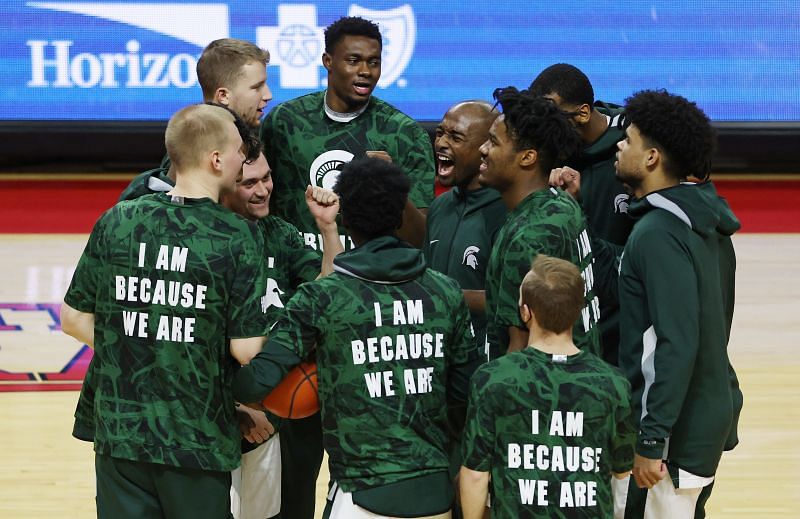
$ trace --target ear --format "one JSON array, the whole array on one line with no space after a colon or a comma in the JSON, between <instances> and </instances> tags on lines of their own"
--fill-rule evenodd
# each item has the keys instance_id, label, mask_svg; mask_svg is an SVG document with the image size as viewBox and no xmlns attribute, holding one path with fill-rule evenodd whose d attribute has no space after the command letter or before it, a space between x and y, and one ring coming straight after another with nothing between
<instances>
[{"instance_id":1,"label":"ear","mask_svg":"<svg viewBox=\"0 0 800 519\"><path fill-rule=\"evenodd\" d=\"M220 172L222 168L222 164L221 153L216 150L211 152L209 156L212 166L215 172Z\"/></svg>"},{"instance_id":2,"label":"ear","mask_svg":"<svg viewBox=\"0 0 800 519\"><path fill-rule=\"evenodd\" d=\"M575 122L579 125L582 125L588 123L591 117L592 111L592 107L588 104L581 104L576 111L578 113L574 117Z\"/></svg>"},{"instance_id":3,"label":"ear","mask_svg":"<svg viewBox=\"0 0 800 519\"><path fill-rule=\"evenodd\" d=\"M519 308L519 310L520 316L523 322L527 324L531 319L532 317L532 313L528 305L523 303Z\"/></svg>"},{"instance_id":4,"label":"ear","mask_svg":"<svg viewBox=\"0 0 800 519\"><path fill-rule=\"evenodd\" d=\"M654 147L648 149L645 155L645 164L649 169L655 168L659 164L662 159L660 155L659 149Z\"/></svg>"},{"instance_id":5,"label":"ear","mask_svg":"<svg viewBox=\"0 0 800 519\"><path fill-rule=\"evenodd\" d=\"M218 104L225 105L223 106L228 106L230 101L230 91L224 87L220 87L215 91L213 101Z\"/></svg>"},{"instance_id":6,"label":"ear","mask_svg":"<svg viewBox=\"0 0 800 519\"><path fill-rule=\"evenodd\" d=\"M324 68L330 73L332 61L332 56L326 52L322 54L322 63Z\"/></svg>"},{"instance_id":7,"label":"ear","mask_svg":"<svg viewBox=\"0 0 800 519\"><path fill-rule=\"evenodd\" d=\"M527 167L531 167L537 162L538 156L538 152L533 149L528 149L520 152L519 158L519 162L520 166Z\"/></svg>"}]
</instances>

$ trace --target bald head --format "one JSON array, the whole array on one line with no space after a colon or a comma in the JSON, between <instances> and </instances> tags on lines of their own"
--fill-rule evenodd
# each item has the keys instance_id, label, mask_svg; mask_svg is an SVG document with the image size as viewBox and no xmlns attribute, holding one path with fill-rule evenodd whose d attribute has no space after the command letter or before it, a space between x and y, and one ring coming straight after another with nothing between
<instances>
[{"instance_id":1,"label":"bald head","mask_svg":"<svg viewBox=\"0 0 800 519\"><path fill-rule=\"evenodd\" d=\"M480 146L488 139L488 131L492 123L498 115L490 103L483 101L465 101L453 105L446 113L436 131L435 147L437 163L437 178L443 186L459 186L470 191L478 188L477 177L481 161Z\"/></svg>"}]
</instances>

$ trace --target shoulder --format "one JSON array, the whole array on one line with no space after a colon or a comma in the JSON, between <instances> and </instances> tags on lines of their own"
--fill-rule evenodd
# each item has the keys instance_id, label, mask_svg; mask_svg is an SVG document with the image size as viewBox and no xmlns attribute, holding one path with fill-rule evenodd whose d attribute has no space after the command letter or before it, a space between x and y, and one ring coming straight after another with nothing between
<instances>
[{"instance_id":1,"label":"shoulder","mask_svg":"<svg viewBox=\"0 0 800 519\"><path fill-rule=\"evenodd\" d=\"M317 112L322 106L322 102L324 91L320 91L304 95L284 102L278 105L270 111L265 121L273 121L279 119L296 119L300 114L307 113L312 111Z\"/></svg>"},{"instance_id":2,"label":"shoulder","mask_svg":"<svg viewBox=\"0 0 800 519\"><path fill-rule=\"evenodd\" d=\"M502 391L511 386L516 386L518 382L525 384L530 381L531 373L525 367L527 364L525 356L519 352L515 352L503 356L483 364L477 368L472 377L473 384L478 391L485 394L495 394Z\"/></svg>"},{"instance_id":3,"label":"shoulder","mask_svg":"<svg viewBox=\"0 0 800 519\"><path fill-rule=\"evenodd\" d=\"M420 125L413 119L389 103L373 96L371 105L369 111L371 113L376 117L390 121L401 126L412 127L421 131L424 131Z\"/></svg>"},{"instance_id":4,"label":"shoulder","mask_svg":"<svg viewBox=\"0 0 800 519\"><path fill-rule=\"evenodd\" d=\"M430 205L428 209L428 219L435 212L447 210L448 207L453 205L454 197L452 190L450 190L440 195L433 200Z\"/></svg>"},{"instance_id":5,"label":"shoulder","mask_svg":"<svg viewBox=\"0 0 800 519\"><path fill-rule=\"evenodd\" d=\"M434 289L442 295L450 298L454 298L459 300L463 297L463 293L459 284L453 279L445 274L427 267L421 281L426 284L429 288Z\"/></svg>"}]
</instances>

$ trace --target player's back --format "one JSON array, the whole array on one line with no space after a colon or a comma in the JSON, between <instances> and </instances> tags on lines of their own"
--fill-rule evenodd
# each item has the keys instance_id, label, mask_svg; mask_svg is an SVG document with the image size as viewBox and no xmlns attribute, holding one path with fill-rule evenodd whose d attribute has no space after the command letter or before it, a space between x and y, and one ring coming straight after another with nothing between
<instances>
[{"instance_id":1,"label":"player's back","mask_svg":"<svg viewBox=\"0 0 800 519\"><path fill-rule=\"evenodd\" d=\"M258 299L263 293L262 242L253 225L208 199L186 199L157 194L118 204L100 219L93 234L98 240L87 245L100 260L93 272L97 289L95 351L97 358L95 408L102 418L96 421L95 450L120 458L213 470L231 470L240 456L230 386L233 365L226 338L264 335L266 329ZM241 305L238 315L230 310Z\"/></svg>"},{"instance_id":2,"label":"player's back","mask_svg":"<svg viewBox=\"0 0 800 519\"><path fill-rule=\"evenodd\" d=\"M612 516L613 511L610 481L612 471L621 472L629 469L632 462L635 433L630 420L630 387L622 375L591 353L584 351L569 356L548 354L531 347L506 355L479 368L474 374L467 431L465 435L465 465L478 463L483 453L473 445L476 438L489 444L493 492L492 509L495 517L523 517L527 518L572 517L591 518ZM477 419L473 419L473 407L477 408Z\"/></svg>"},{"instance_id":3,"label":"player's back","mask_svg":"<svg viewBox=\"0 0 800 519\"><path fill-rule=\"evenodd\" d=\"M426 268L419 250L402 245L396 238L384 236L336 258L334 274L300 286L297 296L287 307L288 314L315 310L316 349L325 446L331 459L331 476L347 491L370 488L447 470L447 399L465 400L465 386L460 394L454 385L461 378L464 384L469 375L458 369L474 363L478 356L461 290L452 279ZM296 306L297 297L307 301Z\"/></svg>"}]
</instances>

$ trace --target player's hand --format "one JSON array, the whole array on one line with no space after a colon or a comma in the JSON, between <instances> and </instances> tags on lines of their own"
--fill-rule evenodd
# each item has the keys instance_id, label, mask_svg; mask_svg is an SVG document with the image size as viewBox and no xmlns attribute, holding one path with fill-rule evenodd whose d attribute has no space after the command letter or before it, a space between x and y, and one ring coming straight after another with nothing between
<instances>
[{"instance_id":1,"label":"player's hand","mask_svg":"<svg viewBox=\"0 0 800 519\"><path fill-rule=\"evenodd\" d=\"M577 200L579 200L580 194L580 184L581 178L579 172L569 167L562 167L551 170L549 181L550 185L562 188Z\"/></svg>"},{"instance_id":2,"label":"player's hand","mask_svg":"<svg viewBox=\"0 0 800 519\"><path fill-rule=\"evenodd\" d=\"M375 150L377 151L367 151L366 153L367 157L380 159L390 163L394 162L392 158L386 151L379 150L381 151Z\"/></svg>"},{"instance_id":3,"label":"player's hand","mask_svg":"<svg viewBox=\"0 0 800 519\"><path fill-rule=\"evenodd\" d=\"M634 478L639 488L645 488L649 489L656 485L662 479L667 476L667 471L666 464L660 459L651 459L635 454L634 465L632 472Z\"/></svg>"},{"instance_id":4,"label":"player's hand","mask_svg":"<svg viewBox=\"0 0 800 519\"><path fill-rule=\"evenodd\" d=\"M305 199L310 212L319 225L335 225L336 217L339 211L339 198L333 191L319 187L309 185L306 190L305 195Z\"/></svg>"},{"instance_id":5,"label":"player's hand","mask_svg":"<svg viewBox=\"0 0 800 519\"><path fill-rule=\"evenodd\" d=\"M275 431L274 427L265 416L264 412L258 411L246 406L239 406L237 409L237 417L239 421L239 427L244 439L251 443L260 444L267 440Z\"/></svg>"}]
</instances>

